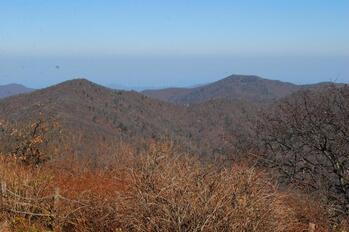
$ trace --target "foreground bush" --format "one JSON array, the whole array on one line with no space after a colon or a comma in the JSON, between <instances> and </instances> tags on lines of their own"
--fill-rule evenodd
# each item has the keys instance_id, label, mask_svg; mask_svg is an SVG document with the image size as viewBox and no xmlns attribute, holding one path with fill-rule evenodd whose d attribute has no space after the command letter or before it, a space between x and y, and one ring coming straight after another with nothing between
<instances>
[{"instance_id":1,"label":"foreground bush","mask_svg":"<svg viewBox=\"0 0 349 232\"><path fill-rule=\"evenodd\" d=\"M203 164L196 159L176 152L169 144L151 144L147 152L139 157L126 157L105 169L68 169L57 165L53 166L45 165L37 167L25 166L14 159L1 159L0 164L0 177L2 182L6 183L7 195L2 197L1 206L2 206L1 221L6 222L8 229L15 231L42 231L46 230L67 231L306 231L309 227L309 223L314 223L319 231L327 231L328 222L325 211L308 199L303 199L294 194L278 192L276 186L263 172L242 166L220 169L212 164Z\"/></svg>"}]
</instances>

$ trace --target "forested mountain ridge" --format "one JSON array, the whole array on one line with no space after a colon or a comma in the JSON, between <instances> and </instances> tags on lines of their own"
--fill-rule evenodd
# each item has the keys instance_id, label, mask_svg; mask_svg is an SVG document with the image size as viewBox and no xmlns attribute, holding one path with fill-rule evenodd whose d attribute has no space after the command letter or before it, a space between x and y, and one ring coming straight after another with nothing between
<instances>
[{"instance_id":1,"label":"forested mountain ridge","mask_svg":"<svg viewBox=\"0 0 349 232\"><path fill-rule=\"evenodd\" d=\"M304 85L298 85L291 83L266 79L258 76L246 75L232 75L212 83L193 88L170 88L154 90L144 90L142 93L150 97L161 100L181 104L188 104L199 103L215 99L244 100L260 103L269 103L290 95L302 89L319 88L333 84L334 83L328 82ZM341 83L336 85L342 85Z\"/></svg>"}]
</instances>

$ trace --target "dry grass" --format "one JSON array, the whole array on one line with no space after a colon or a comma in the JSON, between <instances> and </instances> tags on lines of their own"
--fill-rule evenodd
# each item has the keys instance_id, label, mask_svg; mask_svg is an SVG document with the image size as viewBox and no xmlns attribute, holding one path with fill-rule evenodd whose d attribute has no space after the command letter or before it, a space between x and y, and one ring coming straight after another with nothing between
<instances>
[{"instance_id":1,"label":"dry grass","mask_svg":"<svg viewBox=\"0 0 349 232\"><path fill-rule=\"evenodd\" d=\"M18 195L25 196L28 204L20 205L19 203L25 200L19 198L5 199L6 206L0 216L2 221L7 221L9 228L14 231L42 231L46 230L67 231L267 231L307 231L310 222L316 224L319 231L327 231L329 223L324 210L317 204L302 196L278 191L276 185L262 172L253 168L237 165L230 168L219 169L213 164L203 164L194 157L177 153L171 144L151 144L147 152L137 157L133 157L127 152L128 157L120 158L108 168L102 169L80 168L73 171L74 164L70 164L69 170L59 165L45 165L38 167L24 166L14 159L0 159L0 180L7 183L7 188ZM55 202L53 198L39 199L52 194L59 187L61 197ZM52 216L37 216L40 214L47 214ZM17 212L26 212L34 214L23 214ZM17 213L10 210L15 209Z\"/></svg>"}]
</instances>

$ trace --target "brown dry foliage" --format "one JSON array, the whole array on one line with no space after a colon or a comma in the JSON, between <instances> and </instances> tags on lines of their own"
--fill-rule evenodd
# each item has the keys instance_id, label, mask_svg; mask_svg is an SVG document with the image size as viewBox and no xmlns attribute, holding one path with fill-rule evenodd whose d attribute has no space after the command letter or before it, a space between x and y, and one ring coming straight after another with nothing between
<instances>
[{"instance_id":1,"label":"brown dry foliage","mask_svg":"<svg viewBox=\"0 0 349 232\"><path fill-rule=\"evenodd\" d=\"M273 181L263 172L250 167L236 165L229 168L220 169L214 164L204 164L194 157L179 153L171 144L155 144L150 144L148 151L138 156L130 156L129 152L124 152L129 156L120 159L103 169L82 168L80 164L75 164L81 168L71 169L74 165L70 162L70 168L52 164L33 167L24 165L13 158L1 158L0 163L0 180L6 183L9 190L27 198L30 204L20 205L21 199L14 198L11 202L6 198L6 207L0 215L2 221L7 221L10 229L14 231L42 231L46 230L65 231L307 231L310 222L316 224L319 231L329 231L326 211L310 199L305 199L304 196L279 191ZM40 199L53 193L58 187L62 196L53 208L53 198ZM15 208L18 212L27 212L35 214L52 214L52 217L29 215L8 211Z\"/></svg>"}]
</instances>

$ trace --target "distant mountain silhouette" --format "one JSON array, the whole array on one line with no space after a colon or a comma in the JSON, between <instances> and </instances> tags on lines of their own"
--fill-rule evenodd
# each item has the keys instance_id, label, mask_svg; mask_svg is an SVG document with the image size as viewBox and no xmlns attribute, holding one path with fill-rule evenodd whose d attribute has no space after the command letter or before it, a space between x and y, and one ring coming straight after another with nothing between
<instances>
[{"instance_id":1,"label":"distant mountain silhouette","mask_svg":"<svg viewBox=\"0 0 349 232\"><path fill-rule=\"evenodd\" d=\"M142 93L150 97L165 101L181 104L190 104L203 102L214 99L223 99L246 100L256 102L268 102L282 98L291 94L301 89L319 87L331 84L329 83L322 83L310 85L298 85L286 82L265 79L257 76L239 75L232 75L221 80L205 85L194 88L174 88L154 90L144 90Z\"/></svg>"},{"instance_id":2,"label":"distant mountain silhouette","mask_svg":"<svg viewBox=\"0 0 349 232\"><path fill-rule=\"evenodd\" d=\"M0 98L3 98L20 94L32 92L34 90L19 84L9 84L7 85L0 85Z\"/></svg>"}]
</instances>

